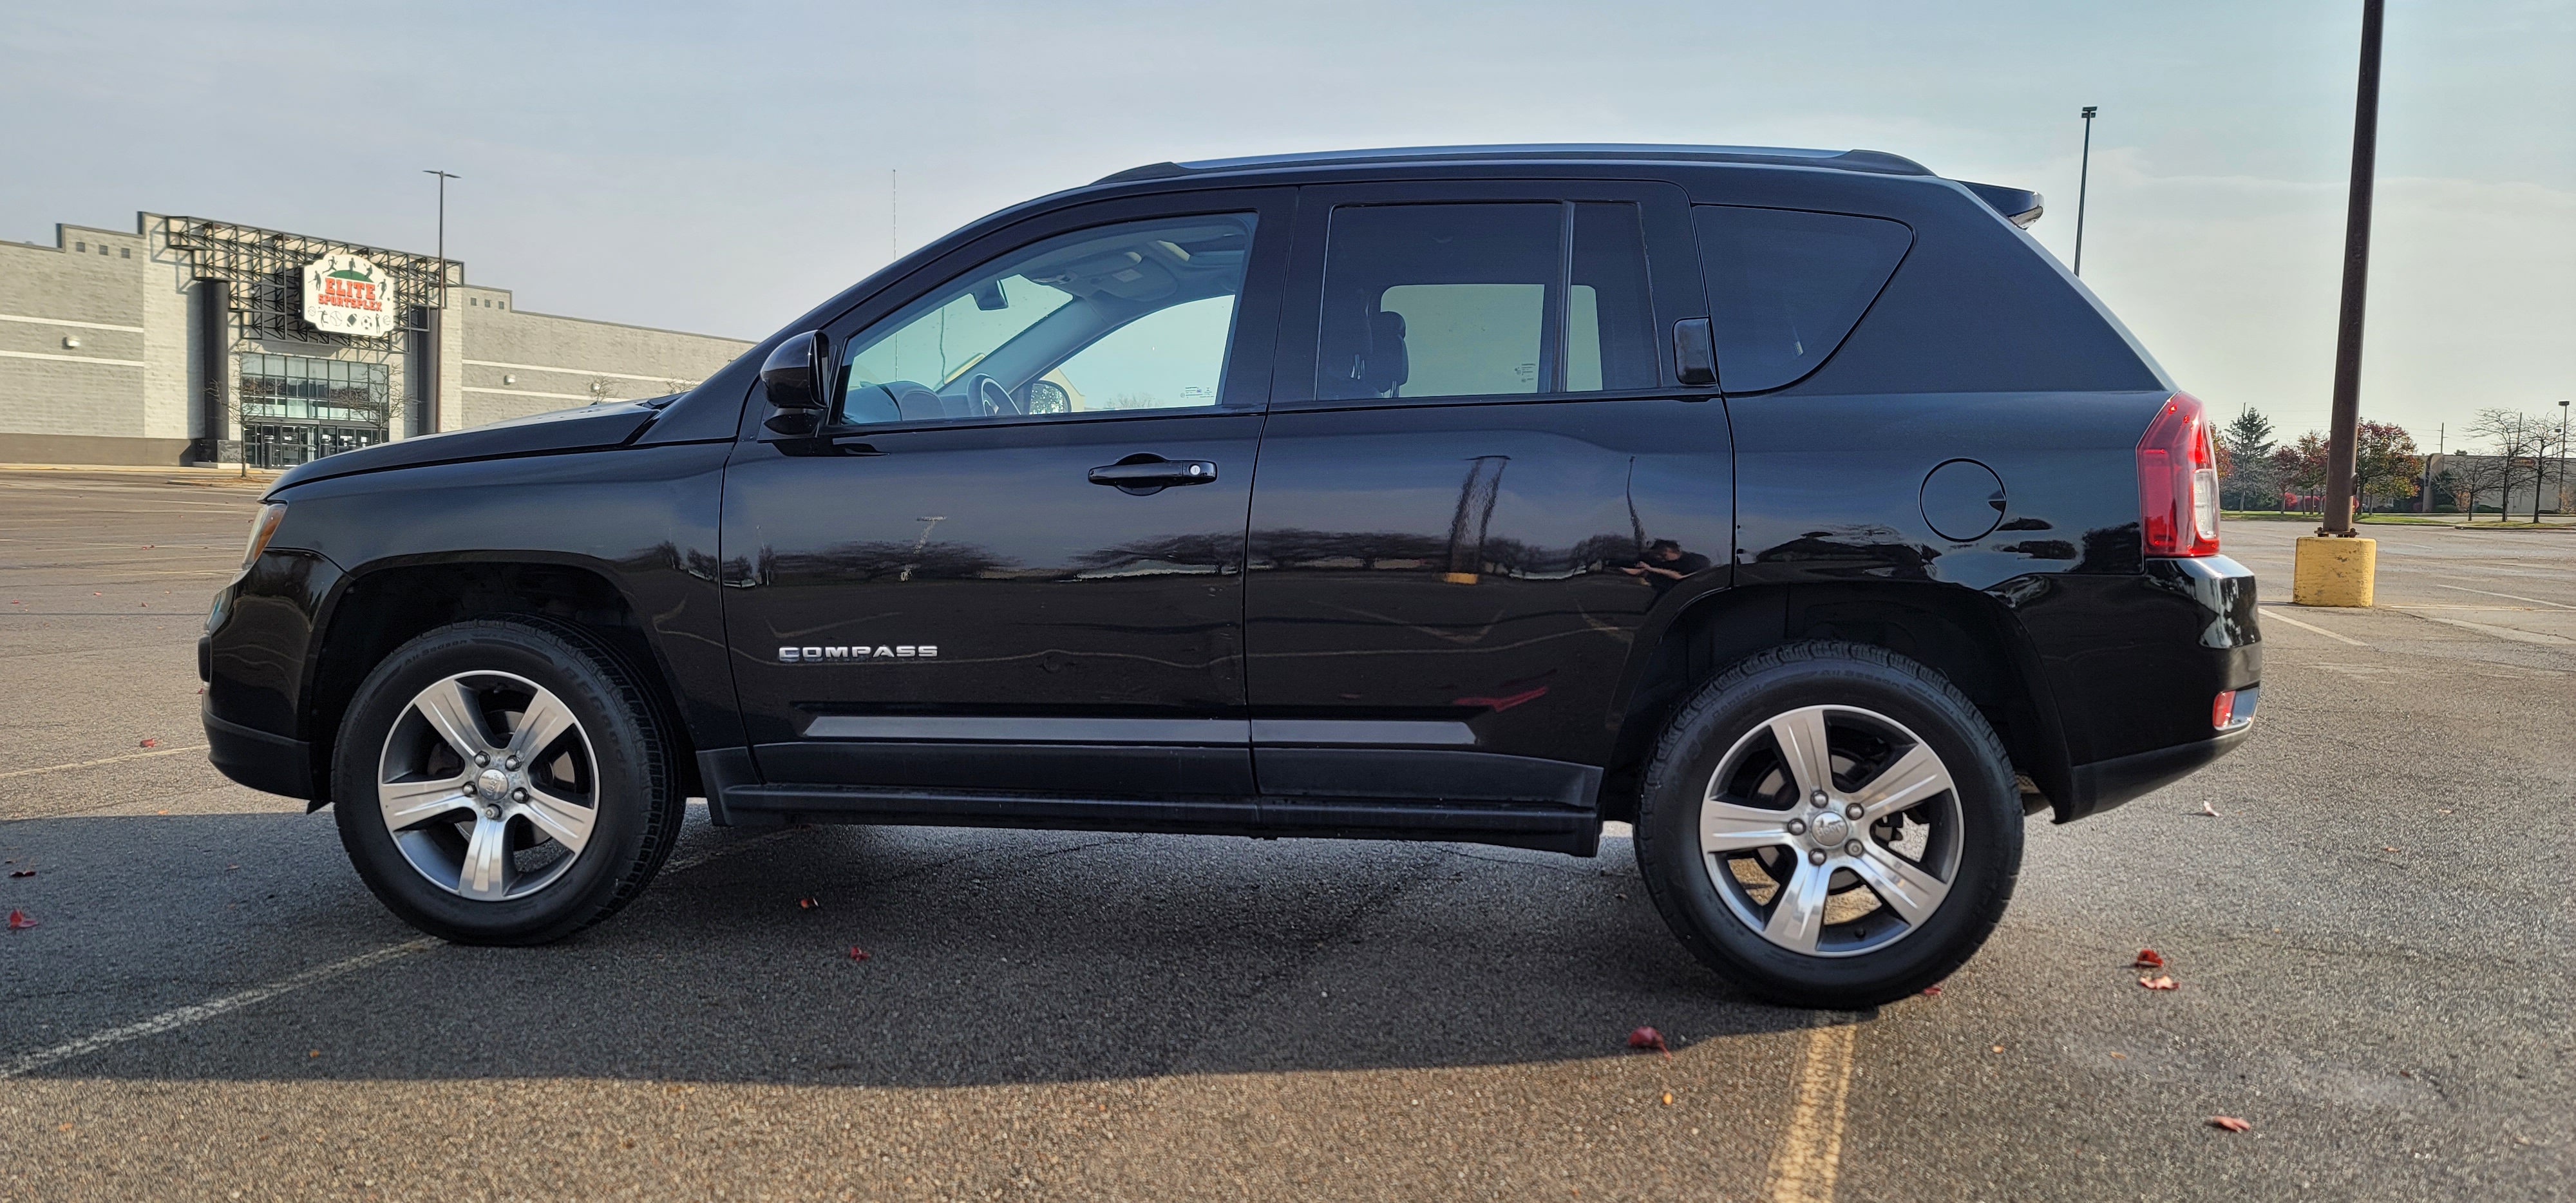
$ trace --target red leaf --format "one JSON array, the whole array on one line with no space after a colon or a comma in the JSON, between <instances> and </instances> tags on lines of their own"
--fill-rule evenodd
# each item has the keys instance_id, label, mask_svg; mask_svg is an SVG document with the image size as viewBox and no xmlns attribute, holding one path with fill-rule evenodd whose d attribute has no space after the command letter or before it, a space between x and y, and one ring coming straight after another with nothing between
<instances>
[{"instance_id":1,"label":"red leaf","mask_svg":"<svg viewBox=\"0 0 2576 1203\"><path fill-rule=\"evenodd\" d=\"M1669 1048L1663 1035L1656 1029L1650 1026L1640 1026L1632 1031L1627 1038L1628 1045L1631 1049L1660 1051L1669 1056Z\"/></svg>"},{"instance_id":2,"label":"red leaf","mask_svg":"<svg viewBox=\"0 0 2576 1203\"><path fill-rule=\"evenodd\" d=\"M2150 969L2167 967L2163 957L2152 948L2140 950L2132 966L2134 968L2146 968Z\"/></svg>"},{"instance_id":3,"label":"red leaf","mask_svg":"<svg viewBox=\"0 0 2576 1203\"><path fill-rule=\"evenodd\" d=\"M7 924L10 930L24 930L39 926L38 921L28 916L22 910L12 909L9 914Z\"/></svg>"},{"instance_id":4,"label":"red leaf","mask_svg":"<svg viewBox=\"0 0 2576 1203\"><path fill-rule=\"evenodd\" d=\"M2159 975L2152 978L2139 978L2139 984L2146 989L2156 991L2170 991L2177 988L2177 984L2170 975Z\"/></svg>"},{"instance_id":5,"label":"red leaf","mask_svg":"<svg viewBox=\"0 0 2576 1203\"><path fill-rule=\"evenodd\" d=\"M849 958L855 962L863 962L871 959L871 954L860 947L852 946L849 950Z\"/></svg>"},{"instance_id":6,"label":"red leaf","mask_svg":"<svg viewBox=\"0 0 2576 1203\"><path fill-rule=\"evenodd\" d=\"M146 738L141 740L139 746L145 748L151 748L159 746L157 738Z\"/></svg>"},{"instance_id":7,"label":"red leaf","mask_svg":"<svg viewBox=\"0 0 2576 1203\"><path fill-rule=\"evenodd\" d=\"M2243 1119L2231 1116L2220 1115L2210 1117L2207 1122L2212 1126L2229 1132L2238 1133L2250 1130L2251 1124Z\"/></svg>"}]
</instances>

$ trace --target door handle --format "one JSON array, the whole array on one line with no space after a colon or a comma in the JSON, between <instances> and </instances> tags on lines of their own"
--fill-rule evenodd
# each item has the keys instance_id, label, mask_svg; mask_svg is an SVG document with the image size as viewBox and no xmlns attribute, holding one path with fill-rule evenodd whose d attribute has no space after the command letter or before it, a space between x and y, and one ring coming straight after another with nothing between
<instances>
[{"instance_id":1,"label":"door handle","mask_svg":"<svg viewBox=\"0 0 2576 1203\"><path fill-rule=\"evenodd\" d=\"M1115 487L1132 492L1150 492L1165 487L1194 485L1212 482L1217 478L1217 464L1202 460L1174 461L1148 455L1137 455L1115 464L1091 468L1087 476L1091 483Z\"/></svg>"}]
</instances>

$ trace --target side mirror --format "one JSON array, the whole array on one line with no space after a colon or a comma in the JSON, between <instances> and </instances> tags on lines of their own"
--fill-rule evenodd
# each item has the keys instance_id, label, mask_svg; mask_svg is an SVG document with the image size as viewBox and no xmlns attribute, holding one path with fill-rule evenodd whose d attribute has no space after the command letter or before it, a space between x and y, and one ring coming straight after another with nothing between
<instances>
[{"instance_id":1,"label":"side mirror","mask_svg":"<svg viewBox=\"0 0 2576 1203\"><path fill-rule=\"evenodd\" d=\"M765 427L779 436L794 438L808 437L820 428L828 402L824 390L825 366L828 362L826 340L820 332L811 332L784 340L766 359L759 374L766 400L777 412L763 422Z\"/></svg>"},{"instance_id":2,"label":"side mirror","mask_svg":"<svg viewBox=\"0 0 2576 1203\"><path fill-rule=\"evenodd\" d=\"M1673 332L1676 369L1679 382L1686 386L1715 387L1717 380L1712 321L1707 318L1677 320Z\"/></svg>"}]
</instances>

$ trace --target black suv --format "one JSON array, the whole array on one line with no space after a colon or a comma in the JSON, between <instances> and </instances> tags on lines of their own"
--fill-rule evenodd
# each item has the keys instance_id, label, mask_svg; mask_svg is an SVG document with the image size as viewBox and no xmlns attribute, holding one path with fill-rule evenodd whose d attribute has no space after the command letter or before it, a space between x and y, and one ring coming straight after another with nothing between
<instances>
[{"instance_id":1,"label":"black suv","mask_svg":"<svg viewBox=\"0 0 2576 1203\"><path fill-rule=\"evenodd\" d=\"M366 884L409 923L455 941L537 944L601 920L646 887L698 795L715 823L859 822L1466 841L1594 855L1605 822L1627 822L1652 896L1691 952L1763 996L1852 1007L1915 991L1959 967L1999 921L2017 873L2026 813L2076 820L2175 780L2243 739L2261 677L2253 576L2218 552L2213 447L2203 415L2100 304L2019 228L2040 213L2033 193L1948 180L1888 153L1709 147L1532 146L1398 150L1151 165L998 213L936 242L814 309L688 393L365 448L297 467L268 493L238 579L218 594L201 656L212 761L237 782L327 804Z\"/></svg>"}]
</instances>

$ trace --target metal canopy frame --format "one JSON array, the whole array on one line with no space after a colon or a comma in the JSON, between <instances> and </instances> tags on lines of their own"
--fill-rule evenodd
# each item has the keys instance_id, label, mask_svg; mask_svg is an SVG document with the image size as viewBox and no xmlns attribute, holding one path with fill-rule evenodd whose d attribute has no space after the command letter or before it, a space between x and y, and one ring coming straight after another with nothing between
<instances>
[{"instance_id":1,"label":"metal canopy frame","mask_svg":"<svg viewBox=\"0 0 2576 1203\"><path fill-rule=\"evenodd\" d=\"M226 283L227 373L236 375L247 343L266 340L342 349L330 357L389 366L428 333L427 313L444 308L447 289L463 282L460 263L438 257L195 217L174 216L161 219L162 245L186 259L192 278ZM304 322L301 273L309 263L335 252L363 256L388 275L401 319L393 331L379 337L324 331ZM409 372L389 372L383 425L388 438L410 403ZM228 379L223 390L230 423L257 419L242 413L238 386ZM220 459L248 459L252 449L212 448Z\"/></svg>"}]
</instances>

